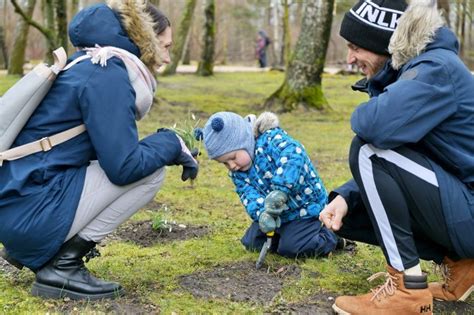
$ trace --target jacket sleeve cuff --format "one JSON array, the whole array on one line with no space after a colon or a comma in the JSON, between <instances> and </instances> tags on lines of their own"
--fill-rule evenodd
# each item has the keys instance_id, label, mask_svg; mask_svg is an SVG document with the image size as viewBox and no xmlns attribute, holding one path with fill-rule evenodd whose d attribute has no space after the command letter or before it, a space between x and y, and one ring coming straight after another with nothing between
<instances>
[{"instance_id":1,"label":"jacket sleeve cuff","mask_svg":"<svg viewBox=\"0 0 474 315\"><path fill-rule=\"evenodd\" d=\"M329 202L331 202L335 197L339 195L344 198L348 206L348 214L349 214L360 208L364 208L364 205L362 201L360 192L357 183L352 179L347 182L341 186L337 188L329 194Z\"/></svg>"}]
</instances>

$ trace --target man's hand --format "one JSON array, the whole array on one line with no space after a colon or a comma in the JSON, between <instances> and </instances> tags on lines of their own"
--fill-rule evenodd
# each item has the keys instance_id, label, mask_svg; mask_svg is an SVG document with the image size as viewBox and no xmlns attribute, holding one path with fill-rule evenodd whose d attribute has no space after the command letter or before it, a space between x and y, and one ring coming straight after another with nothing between
<instances>
[{"instance_id":1,"label":"man's hand","mask_svg":"<svg viewBox=\"0 0 474 315\"><path fill-rule=\"evenodd\" d=\"M259 226L261 231L266 234L273 231L281 226L281 221L279 217L275 218L271 215L265 211L260 214L259 219Z\"/></svg>"},{"instance_id":2,"label":"man's hand","mask_svg":"<svg viewBox=\"0 0 474 315\"><path fill-rule=\"evenodd\" d=\"M342 220L347 214L348 210L348 206L344 198L339 195L331 201L322 211L319 216L319 220L329 229L334 231L338 231L342 226Z\"/></svg>"},{"instance_id":3,"label":"man's hand","mask_svg":"<svg viewBox=\"0 0 474 315\"><path fill-rule=\"evenodd\" d=\"M275 217L276 217L280 216L282 212L289 209L289 208L286 204L288 197L286 193L282 191L277 190L273 190L270 194L269 193L265 199L265 212Z\"/></svg>"},{"instance_id":4,"label":"man's hand","mask_svg":"<svg viewBox=\"0 0 474 315\"><path fill-rule=\"evenodd\" d=\"M194 157L197 156L197 152L191 153L180 136L176 134L180 142L182 151L178 158L176 159L175 164L183 166L183 170L181 178L184 182L185 181L190 178L194 180L197 176L199 168L198 164Z\"/></svg>"}]
</instances>

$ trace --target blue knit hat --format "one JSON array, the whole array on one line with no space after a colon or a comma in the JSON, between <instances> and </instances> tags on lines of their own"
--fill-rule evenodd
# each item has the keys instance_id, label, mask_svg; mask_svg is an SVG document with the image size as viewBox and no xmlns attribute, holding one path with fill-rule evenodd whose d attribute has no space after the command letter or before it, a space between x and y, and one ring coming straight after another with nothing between
<instances>
[{"instance_id":1,"label":"blue knit hat","mask_svg":"<svg viewBox=\"0 0 474 315\"><path fill-rule=\"evenodd\" d=\"M219 112L212 115L207 122L203 130L204 145L211 159L215 159L230 152L242 149L247 151L253 161L255 145L252 122L232 112Z\"/></svg>"}]
</instances>

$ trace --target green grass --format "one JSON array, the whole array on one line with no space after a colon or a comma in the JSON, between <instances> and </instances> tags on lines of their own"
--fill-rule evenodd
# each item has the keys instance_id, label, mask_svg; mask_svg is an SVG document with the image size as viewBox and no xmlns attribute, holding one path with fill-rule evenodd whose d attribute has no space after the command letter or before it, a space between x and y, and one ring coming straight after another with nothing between
<instances>
[{"instance_id":1,"label":"green grass","mask_svg":"<svg viewBox=\"0 0 474 315\"><path fill-rule=\"evenodd\" d=\"M242 261L255 261L258 254L246 252L240 244L239 240L250 221L241 205L223 166L211 161L203 154L200 158L200 175L193 185L180 181L180 167L169 167L165 184L154 200L167 206L166 219L186 224L208 225L212 233L199 239L157 245L150 248L141 248L130 243L114 242L101 249L102 257L91 261L88 266L97 276L121 282L127 291L144 303L158 305L163 314L180 313L261 313L271 311L271 305L267 307L243 303L234 303L224 300L210 300L198 299L180 289L176 277L221 264ZM240 73L230 74L219 74L209 78L203 78L192 75L179 75L159 79L159 104L153 108L149 116L139 124L141 137L159 128L171 126L175 123L189 118L190 113L194 113L202 125L213 112L223 110L234 111L240 114L259 113L258 105L280 85L284 75L276 72L251 74ZM324 91L333 110L327 113L299 111L280 115L281 126L304 145L315 162L328 191L350 179L347 161L349 145L353 135L349 125L350 114L356 105L367 98L364 94L351 91L350 86L358 77L325 76L323 81ZM284 287L280 297L288 303L302 301L322 289L338 293L365 293L371 286L364 280L373 273L384 270L384 260L380 250L360 244L357 256L335 255L325 259L309 259L297 262L303 271L302 278ZM67 302L59 301L46 301L28 296L29 289L34 277L30 271L21 271L17 277L0 274L0 313L21 314L53 312L59 312ZM101 304L79 305L76 313L101 313ZM5 77L0 80L0 92L5 91L17 78ZM131 220L153 219L153 213L142 209ZM292 263L290 259L269 255L268 263ZM341 272L342 268L348 268L356 272ZM316 272L321 276L315 277Z\"/></svg>"}]
</instances>

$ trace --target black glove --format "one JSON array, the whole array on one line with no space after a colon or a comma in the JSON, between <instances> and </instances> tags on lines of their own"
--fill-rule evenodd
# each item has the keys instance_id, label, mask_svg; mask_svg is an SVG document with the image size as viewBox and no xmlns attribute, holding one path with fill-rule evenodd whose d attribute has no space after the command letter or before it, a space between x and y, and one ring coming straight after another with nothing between
<instances>
[{"instance_id":1,"label":"black glove","mask_svg":"<svg viewBox=\"0 0 474 315\"><path fill-rule=\"evenodd\" d=\"M180 136L176 134L180 142L182 151L178 157L175 161L175 165L183 165L183 170L181 178L183 182L189 179L194 179L197 177L199 166L197 161L193 158L199 154L198 150L193 150L193 153L191 153Z\"/></svg>"}]
</instances>

